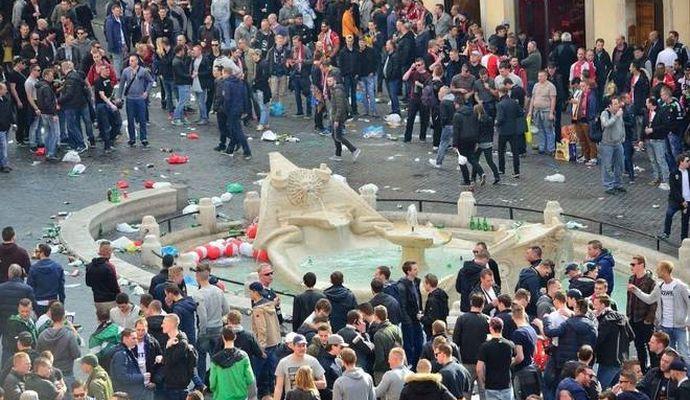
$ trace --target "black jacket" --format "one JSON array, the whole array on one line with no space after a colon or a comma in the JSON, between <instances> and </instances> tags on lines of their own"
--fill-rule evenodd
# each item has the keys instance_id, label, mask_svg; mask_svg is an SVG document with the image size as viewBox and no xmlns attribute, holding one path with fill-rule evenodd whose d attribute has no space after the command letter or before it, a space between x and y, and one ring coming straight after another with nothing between
<instances>
[{"instance_id":1,"label":"black jacket","mask_svg":"<svg viewBox=\"0 0 690 400\"><path fill-rule=\"evenodd\" d=\"M57 114L57 98L51 84L46 81L41 79L37 82L35 86L36 90L36 103L38 107L41 112L41 114L53 116Z\"/></svg>"},{"instance_id":2,"label":"black jacket","mask_svg":"<svg viewBox=\"0 0 690 400\"><path fill-rule=\"evenodd\" d=\"M174 80L173 68L172 64L175 57L173 49L171 48L162 56L158 56L158 74L162 77L164 81L170 81Z\"/></svg>"},{"instance_id":3,"label":"black jacket","mask_svg":"<svg viewBox=\"0 0 690 400\"><path fill-rule=\"evenodd\" d=\"M236 336L235 342L235 346L245 352L251 357L257 358L262 356L262 351L253 333L247 331L243 329L241 330L235 330Z\"/></svg>"},{"instance_id":4,"label":"black jacket","mask_svg":"<svg viewBox=\"0 0 690 400\"><path fill-rule=\"evenodd\" d=\"M163 346L163 360L162 373L164 381L164 387L167 389L186 389L188 386L196 370L196 366L198 357L195 351L188 341L184 333L180 332L177 337L178 343L169 347Z\"/></svg>"},{"instance_id":5,"label":"black jacket","mask_svg":"<svg viewBox=\"0 0 690 400\"><path fill-rule=\"evenodd\" d=\"M146 366L146 371L151 373L151 381L158 384L162 382L162 371L161 364L155 362L156 357L163 354L162 346L165 346L167 343L160 344L156 338L149 333L144 338L144 343Z\"/></svg>"},{"instance_id":6,"label":"black jacket","mask_svg":"<svg viewBox=\"0 0 690 400\"><path fill-rule=\"evenodd\" d=\"M369 336L366 332L360 333L351 326L347 325L336 333L342 337L352 350L354 350L357 356L357 366L363 368L366 372L371 373L373 367L374 357L374 346Z\"/></svg>"},{"instance_id":7,"label":"black jacket","mask_svg":"<svg viewBox=\"0 0 690 400\"><path fill-rule=\"evenodd\" d=\"M162 328L162 323L165 315L153 315L146 318L148 325L148 333L153 337L154 337L159 344L164 349L167 343L168 338L167 334L163 333Z\"/></svg>"},{"instance_id":8,"label":"black jacket","mask_svg":"<svg viewBox=\"0 0 690 400\"><path fill-rule=\"evenodd\" d=\"M0 98L0 114L3 118L0 118L0 131L8 131L10 127L14 121L14 116L12 110L12 103L8 95Z\"/></svg>"},{"instance_id":9,"label":"black jacket","mask_svg":"<svg viewBox=\"0 0 690 400\"><path fill-rule=\"evenodd\" d=\"M2 387L4 390L4 400L19 400L20 396L25 390L25 376L21 376L11 369L5 378Z\"/></svg>"},{"instance_id":10,"label":"black jacket","mask_svg":"<svg viewBox=\"0 0 690 400\"><path fill-rule=\"evenodd\" d=\"M207 90L211 88L213 84L214 79L212 73L212 61L207 55L202 55L202 59L198 68L198 76L200 84L203 90ZM194 60L192 60L191 64L193 67Z\"/></svg>"},{"instance_id":11,"label":"black jacket","mask_svg":"<svg viewBox=\"0 0 690 400\"><path fill-rule=\"evenodd\" d=\"M400 395L400 400L426 400L430 399L441 400L455 400L455 396L441 383L442 377L437 374L424 374L416 373L408 376L405 380L406 382Z\"/></svg>"},{"instance_id":12,"label":"black jacket","mask_svg":"<svg viewBox=\"0 0 690 400\"><path fill-rule=\"evenodd\" d=\"M477 294L482 296L485 300L483 310L482 308L482 313L487 314L485 315L490 315L491 311L495 308L494 306L487 298L484 291L481 286L481 283L478 283L471 292L470 296ZM496 296L500 296L500 289L495 283L492 287Z\"/></svg>"},{"instance_id":13,"label":"black jacket","mask_svg":"<svg viewBox=\"0 0 690 400\"><path fill-rule=\"evenodd\" d=\"M116 294L120 293L120 288L118 283L116 274L113 267L109 264L108 259L101 257L97 257L91 260L93 261L86 267L86 274L85 278L87 286L91 287L93 292L94 302L106 302L115 301Z\"/></svg>"},{"instance_id":14,"label":"black jacket","mask_svg":"<svg viewBox=\"0 0 690 400\"><path fill-rule=\"evenodd\" d=\"M454 96L448 95L442 99L439 105L439 110L440 122L441 126L451 126L455 112L455 107Z\"/></svg>"},{"instance_id":15,"label":"black jacket","mask_svg":"<svg viewBox=\"0 0 690 400\"><path fill-rule=\"evenodd\" d=\"M380 59L372 48L367 46L363 50L359 52L360 69L358 75L363 77L377 72L380 63Z\"/></svg>"},{"instance_id":16,"label":"black jacket","mask_svg":"<svg viewBox=\"0 0 690 400\"><path fill-rule=\"evenodd\" d=\"M394 325L398 325L401 321L401 316L400 305L397 299L391 295L383 292L379 292L368 302L373 306L371 307L376 307L378 305L382 305L386 307L388 314L388 318Z\"/></svg>"},{"instance_id":17,"label":"black jacket","mask_svg":"<svg viewBox=\"0 0 690 400\"><path fill-rule=\"evenodd\" d=\"M685 202L682 192L682 173L678 170L677 170L669 175L669 180L670 190L668 198L668 202L682 209L683 208L682 203Z\"/></svg>"},{"instance_id":18,"label":"black jacket","mask_svg":"<svg viewBox=\"0 0 690 400\"><path fill-rule=\"evenodd\" d=\"M175 56L172 62L173 78L175 85L192 85L192 79L190 73L190 66L191 60L188 56L182 57Z\"/></svg>"},{"instance_id":19,"label":"black jacket","mask_svg":"<svg viewBox=\"0 0 690 400\"><path fill-rule=\"evenodd\" d=\"M442 334L431 337L427 339L429 339L423 346L420 358L429 360L432 365L432 373L436 373L440 370L441 366L436 360L434 353L433 342L436 337L441 336L446 336ZM447 338L447 344L451 347L452 351L452 355L455 359L459 360L461 359L460 352L458 346L454 342Z\"/></svg>"},{"instance_id":20,"label":"black jacket","mask_svg":"<svg viewBox=\"0 0 690 400\"><path fill-rule=\"evenodd\" d=\"M669 131L669 127L670 125L668 115L664 110L663 107L657 107L654 117L650 122L649 117L649 113L645 111L643 117L643 125L645 128L649 127L653 130L651 134L643 133L644 139L665 140Z\"/></svg>"},{"instance_id":21,"label":"black jacket","mask_svg":"<svg viewBox=\"0 0 690 400\"><path fill-rule=\"evenodd\" d=\"M518 132L518 120L522 113L518 102L505 95L496 105L496 119L495 124L498 128L498 132L499 136L512 136L522 132Z\"/></svg>"},{"instance_id":22,"label":"black jacket","mask_svg":"<svg viewBox=\"0 0 690 400\"><path fill-rule=\"evenodd\" d=\"M449 314L448 301L448 295L442 288L437 288L429 293L426 302L424 309L424 313L421 321L426 331L431 332L431 326L435 320L441 320L445 322Z\"/></svg>"},{"instance_id":23,"label":"black jacket","mask_svg":"<svg viewBox=\"0 0 690 400\"><path fill-rule=\"evenodd\" d=\"M650 91L650 83L644 71L641 71L638 79L635 85L629 89L633 92L633 106L636 115L641 115L645 113L646 109L645 102L649 95Z\"/></svg>"},{"instance_id":24,"label":"black jacket","mask_svg":"<svg viewBox=\"0 0 690 400\"><path fill-rule=\"evenodd\" d=\"M464 313L457 319L453 334L453 342L460 348L461 361L466 364L476 364L479 346L486 341L486 336L489 331L489 317L482 313L470 312Z\"/></svg>"},{"instance_id":25,"label":"black jacket","mask_svg":"<svg viewBox=\"0 0 690 400\"><path fill-rule=\"evenodd\" d=\"M461 296L461 312L467 312L470 310L470 296L473 289L479 282L479 276L484 267L476 263L472 260L464 262L463 266L459 271L456 280L455 286L456 290Z\"/></svg>"},{"instance_id":26,"label":"black jacket","mask_svg":"<svg viewBox=\"0 0 690 400\"><path fill-rule=\"evenodd\" d=\"M636 388L641 392L647 395L651 399L655 399L659 396L669 399L677 399L676 395L678 390L677 384L674 380L670 380L666 386L667 393L662 394L658 393L661 389L661 383L664 373L660 371L659 367L654 367L649 369L642 379L637 383Z\"/></svg>"},{"instance_id":27,"label":"black jacket","mask_svg":"<svg viewBox=\"0 0 690 400\"><path fill-rule=\"evenodd\" d=\"M401 70L405 70L411 66L414 61L415 57L415 42L413 33L409 30L407 33L399 38L397 42L397 51L400 56L400 60Z\"/></svg>"},{"instance_id":28,"label":"black jacket","mask_svg":"<svg viewBox=\"0 0 690 400\"><path fill-rule=\"evenodd\" d=\"M530 302L526 308L527 315L536 315L536 305L539 298L541 296L542 280L538 272L534 267L530 266L523 269L520 272L517 284L516 283L515 292L519 289L525 289L530 292Z\"/></svg>"},{"instance_id":29,"label":"black jacket","mask_svg":"<svg viewBox=\"0 0 690 400\"><path fill-rule=\"evenodd\" d=\"M293 331L297 331L304 321L314 310L315 305L318 300L326 297L321 291L314 289L308 289L293 298L293 312L292 319Z\"/></svg>"},{"instance_id":30,"label":"black jacket","mask_svg":"<svg viewBox=\"0 0 690 400\"><path fill-rule=\"evenodd\" d=\"M398 80L402 79L402 67L400 61L400 56L398 51L394 51L393 53L388 53L384 62L384 66L383 75L385 79L389 81Z\"/></svg>"},{"instance_id":31,"label":"black jacket","mask_svg":"<svg viewBox=\"0 0 690 400\"><path fill-rule=\"evenodd\" d=\"M23 282L22 278L16 278L0 284L0 326L5 326L9 317L17 313L17 309L19 301L24 298L29 298L34 304L35 302L34 292L32 287Z\"/></svg>"},{"instance_id":32,"label":"black jacket","mask_svg":"<svg viewBox=\"0 0 690 400\"><path fill-rule=\"evenodd\" d=\"M338 65L340 69L342 76L355 76L359 75L362 61L361 53L354 47L350 50L345 46L338 52Z\"/></svg>"},{"instance_id":33,"label":"black jacket","mask_svg":"<svg viewBox=\"0 0 690 400\"><path fill-rule=\"evenodd\" d=\"M628 349L629 343L623 338L628 338L625 334L627 328L629 324L626 316L616 311L609 309L604 311L601 315L597 317L598 323L598 331L596 345L594 349L597 363L602 365L619 367L622 361L620 356L622 348Z\"/></svg>"},{"instance_id":34,"label":"black jacket","mask_svg":"<svg viewBox=\"0 0 690 400\"><path fill-rule=\"evenodd\" d=\"M461 145L461 154L463 148L470 148L477 143L479 135L479 123L476 115L473 110L473 107L469 104L464 104L455 114L453 118L453 141L454 145Z\"/></svg>"},{"instance_id":35,"label":"black jacket","mask_svg":"<svg viewBox=\"0 0 690 400\"><path fill-rule=\"evenodd\" d=\"M569 281L569 289L576 289L580 291L585 298L592 296L594 292L594 288L595 280L589 277L585 276L580 276Z\"/></svg>"},{"instance_id":36,"label":"black jacket","mask_svg":"<svg viewBox=\"0 0 690 400\"><path fill-rule=\"evenodd\" d=\"M50 67L52 62L51 53L47 46L42 45L44 44L39 44L37 52L31 45L25 45L22 49L20 55L22 59L29 60L36 59L39 66L43 69Z\"/></svg>"},{"instance_id":37,"label":"black jacket","mask_svg":"<svg viewBox=\"0 0 690 400\"><path fill-rule=\"evenodd\" d=\"M401 322L403 325L408 324L412 324L418 321L417 316L421 309L421 299L420 284L421 280L419 278L415 278L414 283L405 277L399 279L397 284L400 298L401 318Z\"/></svg>"},{"instance_id":38,"label":"black jacket","mask_svg":"<svg viewBox=\"0 0 690 400\"><path fill-rule=\"evenodd\" d=\"M324 290L323 293L330 302L332 307L330 318L331 325L334 332L339 330L346 326L347 319L347 313L351 310L357 308L357 302L355 297L351 290L341 285L334 285Z\"/></svg>"},{"instance_id":39,"label":"black jacket","mask_svg":"<svg viewBox=\"0 0 690 400\"><path fill-rule=\"evenodd\" d=\"M87 103L88 95L88 91L85 79L82 72L75 70L68 72L65 78L58 102L63 110L68 109L78 110L84 107Z\"/></svg>"}]
</instances>

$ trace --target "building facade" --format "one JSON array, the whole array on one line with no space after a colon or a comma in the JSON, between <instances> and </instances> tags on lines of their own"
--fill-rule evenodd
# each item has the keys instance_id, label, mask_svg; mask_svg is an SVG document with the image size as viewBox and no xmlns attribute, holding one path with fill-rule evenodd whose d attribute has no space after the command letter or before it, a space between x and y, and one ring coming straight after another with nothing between
<instances>
[{"instance_id":1,"label":"building facade","mask_svg":"<svg viewBox=\"0 0 690 400\"><path fill-rule=\"evenodd\" d=\"M643 45L650 31L657 29L665 38L669 30L677 30L683 43L690 43L690 0L444 0L423 0L425 5L431 10L436 3L444 3L448 10L453 5L457 5L473 20L480 21L487 37L494 32L495 27L505 21L509 23L513 32L523 31L536 40L542 50L546 47L553 31L557 30L570 32L578 45L593 47L596 38L604 38L607 48L611 48L617 35L624 34L629 43Z\"/></svg>"}]
</instances>

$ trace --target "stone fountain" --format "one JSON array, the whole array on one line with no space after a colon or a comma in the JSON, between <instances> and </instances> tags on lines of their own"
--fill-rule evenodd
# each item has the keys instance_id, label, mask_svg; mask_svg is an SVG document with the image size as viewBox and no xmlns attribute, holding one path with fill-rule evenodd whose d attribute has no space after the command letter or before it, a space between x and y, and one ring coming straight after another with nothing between
<instances>
[{"instance_id":1,"label":"stone fountain","mask_svg":"<svg viewBox=\"0 0 690 400\"><path fill-rule=\"evenodd\" d=\"M453 237L451 233L439 230L432 226L419 226L417 209L415 205L411 204L408 208L406 221L409 229L403 229L395 227L385 226L377 226L375 229L380 235L388 241L401 247L402 251L400 265L406 261L416 261L422 271L428 268L425 255L425 250L429 248L442 246L447 244L451 241Z\"/></svg>"}]
</instances>

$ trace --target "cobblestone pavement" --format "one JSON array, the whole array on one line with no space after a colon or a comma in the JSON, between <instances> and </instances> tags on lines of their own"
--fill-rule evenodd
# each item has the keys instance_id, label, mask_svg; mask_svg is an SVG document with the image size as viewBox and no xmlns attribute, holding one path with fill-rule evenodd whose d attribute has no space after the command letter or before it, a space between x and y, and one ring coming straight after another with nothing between
<instances>
[{"instance_id":1,"label":"cobblestone pavement","mask_svg":"<svg viewBox=\"0 0 690 400\"><path fill-rule=\"evenodd\" d=\"M456 170L457 157L449 154L442 169L431 169L426 160L432 156L430 142L421 143L415 138L411 144L385 139L363 139L361 130L371 124L383 124L383 120L357 121L348 130L349 138L364 151L355 164L346 153L341 163L327 160L333 153L332 139L313 133L313 121L289 117L271 119L271 129L278 134L289 133L299 138L301 142L278 144L262 142L253 125L245 130L252 138L250 144L254 158L249 161L225 156L211 150L218 142L217 126L181 128L171 126L157 99L152 99L149 131L150 149L130 148L121 143L112 155L103 155L102 144L82 155L82 162L86 167L84 174L77 177L67 176L73 164L63 163L49 164L30 154L27 149L10 146L9 155L14 172L0 176L0 190L3 206L0 212L1 225L13 225L18 232L18 243L29 248L41 240L41 229L51 222L50 216L62 211L74 211L104 199L108 188L120 179L127 179L131 191L143 189L143 180L167 181L188 185L192 197L220 195L228 182L240 182L249 190L259 190L255 183L268 168L268 152L279 151L300 167L318 167L320 163L328 163L334 173L344 176L355 189L366 183L374 183L380 187L379 198L408 198L455 201L462 190L460 172ZM474 195L480 204L521 207L542 210L548 200L558 200L565 212L652 233L661 229L667 194L646 184L651 178L646 154L636 154L635 162L646 171L641 173L635 185L628 185L628 194L615 196L605 195L600 182L600 168L557 162L545 156L530 155L522 160L522 175L519 181L504 175L501 184L478 187ZM77 313L78 322L84 324L84 336L88 337L95 327L90 291L84 285L82 276L67 278L67 308ZM190 157L189 164L171 166L164 161L168 154L160 148L168 148ZM230 216L241 216L242 196L237 196L228 204L219 210ZM620 236L647 246L653 246L653 242L606 227L604 234ZM543 177L559 172L566 177L565 183L547 183ZM491 217L508 215L506 210L490 210L480 207L479 213ZM538 220L542 215L516 212L515 219ZM442 210L454 212L454 205L425 206L425 211ZM402 136L403 128L385 128L386 133ZM199 140L189 140L180 133L198 132ZM382 207L408 206L406 202L396 201ZM286 102L288 114L294 111L294 100ZM389 110L385 104L379 104L379 112ZM585 222L589 229L596 230L596 225ZM679 238L678 230L674 228L673 239ZM673 254L672 245L663 249ZM57 256L58 260L66 263L64 256ZM420 127L415 124L415 136Z\"/></svg>"}]
</instances>

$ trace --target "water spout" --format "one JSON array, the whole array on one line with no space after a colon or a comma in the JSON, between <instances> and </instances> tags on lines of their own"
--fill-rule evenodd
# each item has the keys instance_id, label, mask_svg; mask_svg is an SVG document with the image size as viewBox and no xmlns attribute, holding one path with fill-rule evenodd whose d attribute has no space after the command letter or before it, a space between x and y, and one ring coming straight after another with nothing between
<instances>
[{"instance_id":1,"label":"water spout","mask_svg":"<svg viewBox=\"0 0 690 400\"><path fill-rule=\"evenodd\" d=\"M418 213L415 205L413 204L412 204L408 207L407 212L406 221L411 230L411 232L415 232L415 227L419 225L418 222Z\"/></svg>"}]
</instances>

